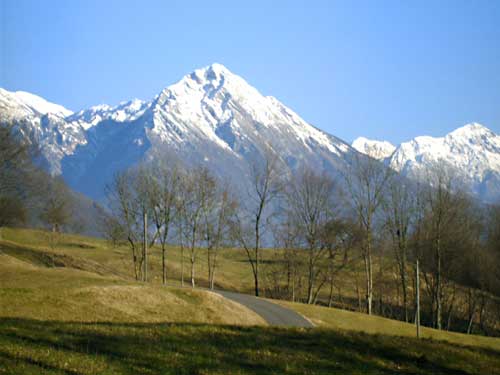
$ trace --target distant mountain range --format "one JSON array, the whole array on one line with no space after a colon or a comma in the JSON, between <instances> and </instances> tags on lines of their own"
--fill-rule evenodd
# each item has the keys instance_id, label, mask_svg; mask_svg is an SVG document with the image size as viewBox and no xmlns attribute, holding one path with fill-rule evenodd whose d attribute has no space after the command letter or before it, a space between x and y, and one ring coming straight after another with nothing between
<instances>
[{"instance_id":1,"label":"distant mountain range","mask_svg":"<svg viewBox=\"0 0 500 375\"><path fill-rule=\"evenodd\" d=\"M353 157L361 152L383 161L403 174L413 178L421 178L419 173L440 158L459 169L465 186L482 199L489 201L500 199L500 138L488 129L476 124L461 128L443 138L419 137L396 148L387 142L372 141L362 138L355 141L352 146L338 138L320 130L309 124L275 98L261 94L244 80L219 64L214 64L188 74L175 84L166 88L150 101L133 100L114 106L100 105L75 113L32 94L0 90L0 124L15 124L23 135L39 144L48 170L55 175L62 175L72 188L97 200L103 200L105 187L115 172L129 167L142 160L163 159L178 159L189 165L205 165L217 175L232 183L241 191L250 181L250 165L263 161L267 148L272 148L279 157L284 174L292 174L303 166L335 175L344 170Z\"/></svg>"},{"instance_id":2,"label":"distant mountain range","mask_svg":"<svg viewBox=\"0 0 500 375\"><path fill-rule=\"evenodd\" d=\"M459 181L461 186L467 191L471 192L485 202L498 202L500 198L500 136L482 125L476 123L472 123L459 128L442 137L421 136L395 146L385 141L375 141L364 138L357 138L352 145L355 149L372 157L380 160L403 175L413 179L425 180L430 169L442 164L451 170L451 175Z\"/></svg>"}]
</instances>

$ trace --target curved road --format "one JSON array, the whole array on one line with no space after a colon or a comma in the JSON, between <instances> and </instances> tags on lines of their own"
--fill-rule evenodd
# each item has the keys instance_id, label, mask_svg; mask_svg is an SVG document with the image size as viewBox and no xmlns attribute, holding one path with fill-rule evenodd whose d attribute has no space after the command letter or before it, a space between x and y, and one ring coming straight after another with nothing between
<instances>
[{"instance_id":1,"label":"curved road","mask_svg":"<svg viewBox=\"0 0 500 375\"><path fill-rule=\"evenodd\" d=\"M294 327L299 327L310 328L315 326L312 323L299 314L294 311L289 309L257 297L250 295L243 294L225 291L215 291L215 292L248 308L260 315L268 324L273 326Z\"/></svg>"}]
</instances>

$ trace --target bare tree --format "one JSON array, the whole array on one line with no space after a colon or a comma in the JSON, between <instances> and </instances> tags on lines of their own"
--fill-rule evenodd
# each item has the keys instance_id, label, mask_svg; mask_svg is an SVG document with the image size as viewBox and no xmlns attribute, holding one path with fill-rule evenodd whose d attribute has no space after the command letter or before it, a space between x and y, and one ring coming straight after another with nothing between
<instances>
[{"instance_id":1,"label":"bare tree","mask_svg":"<svg viewBox=\"0 0 500 375\"><path fill-rule=\"evenodd\" d=\"M361 238L358 226L348 220L344 220L334 219L326 224L323 229L321 239L327 250L327 269L326 278L329 285L329 291L328 306L331 307L333 303L333 296L335 283L337 275L349 264L350 258L350 253L358 244Z\"/></svg>"},{"instance_id":2,"label":"bare tree","mask_svg":"<svg viewBox=\"0 0 500 375\"><path fill-rule=\"evenodd\" d=\"M254 278L254 287L255 295L259 297L259 270L262 242L262 238L271 216L270 211L272 203L276 198L282 189L280 176L278 172L278 157L269 150L265 154L263 163L254 163L251 168L251 186L248 192L248 199L242 207L244 212L237 219L233 228L236 239L244 249L251 265Z\"/></svg>"},{"instance_id":3,"label":"bare tree","mask_svg":"<svg viewBox=\"0 0 500 375\"><path fill-rule=\"evenodd\" d=\"M127 239L125 231L118 218L111 214L103 210L99 214L98 218L99 222L100 233L107 239L112 247L116 247L121 244L127 245Z\"/></svg>"},{"instance_id":4,"label":"bare tree","mask_svg":"<svg viewBox=\"0 0 500 375\"><path fill-rule=\"evenodd\" d=\"M55 178L50 180L45 193L45 203L40 216L43 221L49 225L53 233L60 233L62 226L68 223L71 215L71 201L68 190L61 178Z\"/></svg>"},{"instance_id":5,"label":"bare tree","mask_svg":"<svg viewBox=\"0 0 500 375\"><path fill-rule=\"evenodd\" d=\"M216 185L216 180L206 168L199 167L190 171L185 177L183 181L183 195L180 201L179 212L179 219L181 222L179 226L181 239L181 249L187 246L190 252L191 278L191 284L194 289L195 285L195 265L197 257L197 248L204 238L204 229L203 214L209 205L213 204Z\"/></svg>"},{"instance_id":6,"label":"bare tree","mask_svg":"<svg viewBox=\"0 0 500 375\"><path fill-rule=\"evenodd\" d=\"M412 225L414 225L416 210L415 188L413 188L405 182L398 179L392 179L389 188L388 197L383 206L385 214L385 227L390 237L395 258L398 269L403 299L403 303L404 321L409 322L408 299L408 277L407 273L408 265L408 255L409 239L411 232Z\"/></svg>"},{"instance_id":7,"label":"bare tree","mask_svg":"<svg viewBox=\"0 0 500 375\"><path fill-rule=\"evenodd\" d=\"M333 199L336 187L334 182L330 177L325 174L317 174L311 170L306 169L293 178L286 192L287 207L292 212L288 217L293 217L301 239L301 246L307 250L308 257L307 296L307 303L310 304L315 300L325 282L324 278L318 285L314 285L320 277L322 269L319 265L328 250L324 241L321 241L324 229L329 222L334 218L336 208Z\"/></svg>"},{"instance_id":8,"label":"bare tree","mask_svg":"<svg viewBox=\"0 0 500 375\"><path fill-rule=\"evenodd\" d=\"M426 289L430 297L433 320L433 325L438 329L442 329L443 305L445 294L445 286L457 271L453 269L455 258L459 252L460 241L465 238L469 201L465 194L456 188L450 170L442 163L429 172L428 179L432 186L422 190L424 210L423 218L420 222L420 243L422 268Z\"/></svg>"},{"instance_id":9,"label":"bare tree","mask_svg":"<svg viewBox=\"0 0 500 375\"><path fill-rule=\"evenodd\" d=\"M346 184L350 198L360 226L364 234L364 239L362 247L363 256L365 267L366 289L366 298L367 314L372 315L373 289L373 271L372 254L374 222L375 215L379 208L384 198L384 193L388 180L392 176L392 172L379 161L360 155L356 155L353 160L351 165L344 174Z\"/></svg>"},{"instance_id":10,"label":"bare tree","mask_svg":"<svg viewBox=\"0 0 500 375\"><path fill-rule=\"evenodd\" d=\"M204 206L203 212L204 228L204 233L207 251L208 279L210 289L214 289L215 279L215 273L218 265L217 258L220 248L224 246L230 237L231 223L237 208L237 202L231 195L229 188L223 188L220 186L216 186L216 190L214 196Z\"/></svg>"},{"instance_id":11,"label":"bare tree","mask_svg":"<svg viewBox=\"0 0 500 375\"><path fill-rule=\"evenodd\" d=\"M303 265L302 257L300 255L301 250L299 236L300 238L299 227L291 211L288 211L284 220L279 224L277 229L274 231L276 244L275 247L281 250L283 254L275 253L278 260L277 265L283 264L284 269L274 270L270 271L275 278L275 283L277 282L276 278L282 274L286 274L286 288L287 298L294 302L301 297L298 288L300 284L301 274L301 269ZM275 285L275 294L280 287ZM282 259L284 262L280 263Z\"/></svg>"},{"instance_id":12,"label":"bare tree","mask_svg":"<svg viewBox=\"0 0 500 375\"><path fill-rule=\"evenodd\" d=\"M157 168L155 177L151 179L149 184L152 213L152 219L156 229L161 247L162 257L162 283L167 284L167 267L166 260L167 246L172 225L177 214L178 200L180 185L180 172L176 165L170 166L162 165Z\"/></svg>"},{"instance_id":13,"label":"bare tree","mask_svg":"<svg viewBox=\"0 0 500 375\"><path fill-rule=\"evenodd\" d=\"M115 224L121 226L121 231L126 238L131 250L134 269L134 275L137 280L141 279L147 282L147 249L153 246L158 235L157 231L153 229L153 235L147 238L151 230L146 218L151 211L151 199L150 195L151 191L149 187L151 183L151 170L142 164L137 169L129 170L116 174L110 186L107 187L107 193L110 207L116 220Z\"/></svg>"}]
</instances>

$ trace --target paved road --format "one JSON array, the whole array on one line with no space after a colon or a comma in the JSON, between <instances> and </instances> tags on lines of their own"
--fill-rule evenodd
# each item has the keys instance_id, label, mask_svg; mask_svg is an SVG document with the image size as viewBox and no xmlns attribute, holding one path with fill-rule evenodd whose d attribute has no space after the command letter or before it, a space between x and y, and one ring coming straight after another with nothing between
<instances>
[{"instance_id":1,"label":"paved road","mask_svg":"<svg viewBox=\"0 0 500 375\"><path fill-rule=\"evenodd\" d=\"M254 296L226 291L215 291L224 297L239 303L259 314L262 318L266 320L269 325L289 327L314 327L313 324L296 312L284 307Z\"/></svg>"}]
</instances>

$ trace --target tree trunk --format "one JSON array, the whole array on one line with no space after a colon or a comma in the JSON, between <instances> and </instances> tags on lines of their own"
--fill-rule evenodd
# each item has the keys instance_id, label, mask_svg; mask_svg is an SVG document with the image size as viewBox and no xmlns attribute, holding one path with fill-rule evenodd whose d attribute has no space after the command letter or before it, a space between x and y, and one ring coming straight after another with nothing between
<instances>
[{"instance_id":1,"label":"tree trunk","mask_svg":"<svg viewBox=\"0 0 500 375\"><path fill-rule=\"evenodd\" d=\"M330 280L330 285L329 298L328 307L330 307L331 309L333 302L333 293L334 285L333 278L331 275Z\"/></svg>"},{"instance_id":2,"label":"tree trunk","mask_svg":"<svg viewBox=\"0 0 500 375\"><path fill-rule=\"evenodd\" d=\"M308 281L307 304L311 304L313 301L314 273L314 271L312 266L310 263L309 268Z\"/></svg>"},{"instance_id":3,"label":"tree trunk","mask_svg":"<svg viewBox=\"0 0 500 375\"><path fill-rule=\"evenodd\" d=\"M361 312L362 312L362 307L361 294L359 286L359 281L357 273L356 276L356 290L358 301L358 311Z\"/></svg>"},{"instance_id":4,"label":"tree trunk","mask_svg":"<svg viewBox=\"0 0 500 375\"><path fill-rule=\"evenodd\" d=\"M417 338L420 338L420 279L419 262L417 258L416 263L416 316L415 320L416 324Z\"/></svg>"},{"instance_id":5,"label":"tree trunk","mask_svg":"<svg viewBox=\"0 0 500 375\"><path fill-rule=\"evenodd\" d=\"M184 248L182 244L181 245L181 286L184 286Z\"/></svg>"},{"instance_id":6,"label":"tree trunk","mask_svg":"<svg viewBox=\"0 0 500 375\"><path fill-rule=\"evenodd\" d=\"M406 255L404 251L403 254L402 264L401 271L401 279L402 287L404 316L405 322L409 322L408 301L407 290L406 269Z\"/></svg>"},{"instance_id":7,"label":"tree trunk","mask_svg":"<svg viewBox=\"0 0 500 375\"><path fill-rule=\"evenodd\" d=\"M454 288L453 293L449 306L447 317L447 321L446 330L450 330L453 311L455 304L455 302L456 292Z\"/></svg>"},{"instance_id":8,"label":"tree trunk","mask_svg":"<svg viewBox=\"0 0 500 375\"><path fill-rule=\"evenodd\" d=\"M195 255L193 247L191 250L191 284L192 288L195 288L195 271L194 267L195 263Z\"/></svg>"},{"instance_id":9,"label":"tree trunk","mask_svg":"<svg viewBox=\"0 0 500 375\"><path fill-rule=\"evenodd\" d=\"M471 334L472 330L475 313L476 307L476 299L473 291L472 291L470 287L468 291L469 309L468 307L469 312L467 330L467 334Z\"/></svg>"},{"instance_id":10,"label":"tree trunk","mask_svg":"<svg viewBox=\"0 0 500 375\"><path fill-rule=\"evenodd\" d=\"M373 288L372 269L372 265L371 254L370 254L367 249L367 252L364 257L365 262L366 284L366 303L367 311L368 315L372 315Z\"/></svg>"},{"instance_id":11,"label":"tree trunk","mask_svg":"<svg viewBox=\"0 0 500 375\"><path fill-rule=\"evenodd\" d=\"M162 279L163 285L166 285L167 281L167 277L166 260L166 249L164 244L162 244Z\"/></svg>"},{"instance_id":12,"label":"tree trunk","mask_svg":"<svg viewBox=\"0 0 500 375\"><path fill-rule=\"evenodd\" d=\"M256 234L256 239L254 251L255 255L254 279L255 292L255 296L259 297L259 282L258 278L259 266L259 253L260 239L260 235L259 226L260 220L259 218L256 222L256 228L255 226Z\"/></svg>"},{"instance_id":13,"label":"tree trunk","mask_svg":"<svg viewBox=\"0 0 500 375\"><path fill-rule=\"evenodd\" d=\"M212 272L211 257L211 251L209 247L207 247L207 260L208 272L208 276L209 288L211 289Z\"/></svg>"},{"instance_id":14,"label":"tree trunk","mask_svg":"<svg viewBox=\"0 0 500 375\"><path fill-rule=\"evenodd\" d=\"M255 274L254 285L255 296L259 297L259 283L257 274Z\"/></svg>"},{"instance_id":15,"label":"tree trunk","mask_svg":"<svg viewBox=\"0 0 500 375\"><path fill-rule=\"evenodd\" d=\"M436 241L436 259L437 265L436 263L437 268L436 277L436 328L440 330L442 329L442 288L441 261L442 263L441 254L441 245L440 230L440 226L438 226L438 233Z\"/></svg>"},{"instance_id":16,"label":"tree trunk","mask_svg":"<svg viewBox=\"0 0 500 375\"><path fill-rule=\"evenodd\" d=\"M147 271L148 265L147 250L147 214L148 213L144 212L143 217L143 227L144 231L143 238L144 241L143 246L143 281L147 283Z\"/></svg>"}]
</instances>

